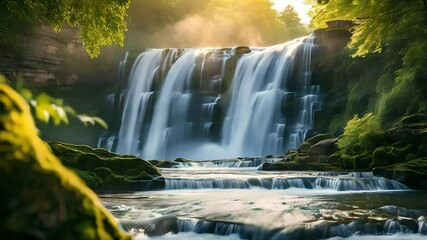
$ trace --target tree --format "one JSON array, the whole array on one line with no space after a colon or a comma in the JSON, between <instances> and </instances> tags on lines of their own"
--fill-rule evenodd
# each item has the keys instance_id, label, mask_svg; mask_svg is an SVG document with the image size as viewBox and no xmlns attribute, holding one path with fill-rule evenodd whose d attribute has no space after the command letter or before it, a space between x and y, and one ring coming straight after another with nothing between
<instances>
[{"instance_id":1,"label":"tree","mask_svg":"<svg viewBox=\"0 0 427 240\"><path fill-rule=\"evenodd\" d=\"M292 39L303 36L307 34L308 34L308 30L301 22L301 20L294 8L292 6L288 5L279 15L279 19L283 22L285 29L286 34L289 39Z\"/></svg>"},{"instance_id":2,"label":"tree","mask_svg":"<svg viewBox=\"0 0 427 240\"><path fill-rule=\"evenodd\" d=\"M3 0L0 4L2 8L3 16L6 16L10 23L14 21L24 21L40 23L46 23L52 26L56 31L60 31L61 27L65 24L75 27L81 27L81 39L89 55L92 57L99 55L101 46L115 44L123 45L124 39L124 33L127 29L127 27L125 19L127 15L126 11L130 4L130 0L70 0L66 1L56 0L34 0L30 1L14 0ZM0 25L0 31L7 32L12 25L4 23ZM7 9L4 13L4 9Z\"/></svg>"},{"instance_id":3,"label":"tree","mask_svg":"<svg viewBox=\"0 0 427 240\"><path fill-rule=\"evenodd\" d=\"M427 111L427 64L427 33L426 29L427 17L427 12L421 0L408 1L390 0L379 1L363 0L331 0L327 1L319 1L311 13L314 27L323 27L326 21L336 19L346 19L354 21L353 36L349 46L352 58L363 58L375 55L381 56L383 64L377 68L381 73L375 84L379 95L380 95L377 112L383 122L390 122L404 115ZM390 83L392 87L384 87Z\"/></svg>"},{"instance_id":4,"label":"tree","mask_svg":"<svg viewBox=\"0 0 427 240\"><path fill-rule=\"evenodd\" d=\"M272 9L272 3L268 0L246 0L242 1L220 0L205 0L201 1L189 0L133 0L129 11L128 23L129 30L126 34L125 46L132 49L142 49L148 47L209 47L229 47L235 45L272 45L288 40L281 22L276 11Z\"/></svg>"}]
</instances>

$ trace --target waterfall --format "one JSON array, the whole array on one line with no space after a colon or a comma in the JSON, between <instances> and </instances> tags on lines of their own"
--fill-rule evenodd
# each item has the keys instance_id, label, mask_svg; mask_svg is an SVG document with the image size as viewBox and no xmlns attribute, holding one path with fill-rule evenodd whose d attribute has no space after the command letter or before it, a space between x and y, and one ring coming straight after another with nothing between
<instances>
[{"instance_id":1,"label":"waterfall","mask_svg":"<svg viewBox=\"0 0 427 240\"><path fill-rule=\"evenodd\" d=\"M117 151L121 153L133 154L137 154L139 142L139 134L143 126L146 110L147 110L149 101L152 96L152 86L155 73L159 66L161 58L162 50L153 50L145 52L138 57L132 70L130 78L127 96L125 102L125 106L119 136L119 142Z\"/></svg>"},{"instance_id":2,"label":"waterfall","mask_svg":"<svg viewBox=\"0 0 427 240\"><path fill-rule=\"evenodd\" d=\"M293 178L256 178L242 179L238 178L224 179L187 179L175 178L165 179L165 189L169 190L192 189L250 189L256 187L266 189L287 189L291 188L312 189L327 189L339 191L367 191L390 190L407 190L408 188L404 185L396 181L383 178L370 178L366 179L352 178L336 178L314 177L295 177Z\"/></svg>"},{"instance_id":3,"label":"waterfall","mask_svg":"<svg viewBox=\"0 0 427 240\"><path fill-rule=\"evenodd\" d=\"M245 47L217 49L150 49L140 54L135 61L128 82L128 87L124 92L125 100L120 129L116 135L118 139L117 149L111 149L124 154L133 154L148 159L174 159L180 157L191 159L223 159L241 156L259 156L283 154L289 149L296 148L303 142L305 132L313 127L314 112L320 108L319 87L311 85L311 55L315 47L314 37L309 36L271 47L250 49Z\"/></svg>"}]
</instances>

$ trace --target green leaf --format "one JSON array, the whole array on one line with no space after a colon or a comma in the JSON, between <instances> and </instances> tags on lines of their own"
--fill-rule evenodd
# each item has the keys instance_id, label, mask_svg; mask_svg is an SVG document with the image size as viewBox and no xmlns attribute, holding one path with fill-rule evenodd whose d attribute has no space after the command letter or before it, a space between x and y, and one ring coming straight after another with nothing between
<instances>
[{"instance_id":1,"label":"green leaf","mask_svg":"<svg viewBox=\"0 0 427 240\"><path fill-rule=\"evenodd\" d=\"M29 101L33 99L33 96L31 90L24 88L22 88L19 92L23 98L27 101Z\"/></svg>"},{"instance_id":2,"label":"green leaf","mask_svg":"<svg viewBox=\"0 0 427 240\"><path fill-rule=\"evenodd\" d=\"M106 129L108 129L108 126L106 122L100 118L98 117L93 117L82 114L76 116L78 117L78 118L86 127L88 124L93 125L99 124L102 127Z\"/></svg>"}]
</instances>

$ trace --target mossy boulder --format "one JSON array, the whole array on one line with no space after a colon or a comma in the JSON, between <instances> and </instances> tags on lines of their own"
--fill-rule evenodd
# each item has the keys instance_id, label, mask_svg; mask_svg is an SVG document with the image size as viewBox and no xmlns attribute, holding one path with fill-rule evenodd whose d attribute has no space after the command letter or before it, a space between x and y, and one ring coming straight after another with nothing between
<instances>
[{"instance_id":1,"label":"mossy boulder","mask_svg":"<svg viewBox=\"0 0 427 240\"><path fill-rule=\"evenodd\" d=\"M406 157L414 151L414 145L411 144L404 147L399 148L397 147L389 146L385 146L377 148L374 152L372 156L372 167L386 166L391 165L397 163L406 161Z\"/></svg>"},{"instance_id":2,"label":"mossy boulder","mask_svg":"<svg viewBox=\"0 0 427 240\"><path fill-rule=\"evenodd\" d=\"M27 104L17 93L7 86L0 84L0 190L2 195L0 202L0 239L67 239L71 240L78 239L132 239L131 236L120 231L114 218L102 205L97 197L75 173L63 166L39 137Z\"/></svg>"},{"instance_id":3,"label":"mossy boulder","mask_svg":"<svg viewBox=\"0 0 427 240\"><path fill-rule=\"evenodd\" d=\"M312 145L311 143L307 142L303 142L300 146L298 150L301 154L302 153L306 154Z\"/></svg>"},{"instance_id":4,"label":"mossy boulder","mask_svg":"<svg viewBox=\"0 0 427 240\"><path fill-rule=\"evenodd\" d=\"M149 162L134 156L126 155L120 155L101 149L93 148L83 145L76 145L57 142L50 142L49 145L52 150L65 166L69 167L74 170L79 170L75 172L93 189L97 191L108 192L143 190L151 190L151 188L163 188L161 175L158 169Z\"/></svg>"},{"instance_id":5,"label":"mossy boulder","mask_svg":"<svg viewBox=\"0 0 427 240\"><path fill-rule=\"evenodd\" d=\"M416 124L420 123L427 122L427 114L414 114L412 115L406 116L402 118L398 124L401 125L412 124Z\"/></svg>"},{"instance_id":6,"label":"mossy boulder","mask_svg":"<svg viewBox=\"0 0 427 240\"><path fill-rule=\"evenodd\" d=\"M333 138L332 134L328 133L324 134L318 134L312 137L305 141L306 142L307 142L313 145L316 144L321 141L324 140Z\"/></svg>"},{"instance_id":7,"label":"mossy boulder","mask_svg":"<svg viewBox=\"0 0 427 240\"><path fill-rule=\"evenodd\" d=\"M299 152L302 153L308 153L310 147L318 143L323 140L329 139L333 137L331 134L327 133L328 134L317 134L303 142L298 149Z\"/></svg>"},{"instance_id":8,"label":"mossy boulder","mask_svg":"<svg viewBox=\"0 0 427 240\"><path fill-rule=\"evenodd\" d=\"M378 167L373 169L373 173L375 176L379 176L388 178L396 180L405 184L410 187L414 189L418 189L427 190L427 157L418 158L407 162L402 163L398 163L387 167Z\"/></svg>"},{"instance_id":9,"label":"mossy boulder","mask_svg":"<svg viewBox=\"0 0 427 240\"><path fill-rule=\"evenodd\" d=\"M308 155L311 156L329 156L331 155L338 150L337 144L338 140L337 138L331 138L333 139L328 139L322 140L311 146L308 151Z\"/></svg>"},{"instance_id":10,"label":"mossy boulder","mask_svg":"<svg viewBox=\"0 0 427 240\"><path fill-rule=\"evenodd\" d=\"M337 163L328 162L328 158L313 158L309 156L302 154L298 155L294 156L293 160L289 161L285 160L271 163L264 163L260 170L267 171L341 171Z\"/></svg>"},{"instance_id":11,"label":"mossy boulder","mask_svg":"<svg viewBox=\"0 0 427 240\"><path fill-rule=\"evenodd\" d=\"M149 162L153 165L159 168L173 168L180 165L180 163L174 161L160 160L150 160Z\"/></svg>"}]
</instances>

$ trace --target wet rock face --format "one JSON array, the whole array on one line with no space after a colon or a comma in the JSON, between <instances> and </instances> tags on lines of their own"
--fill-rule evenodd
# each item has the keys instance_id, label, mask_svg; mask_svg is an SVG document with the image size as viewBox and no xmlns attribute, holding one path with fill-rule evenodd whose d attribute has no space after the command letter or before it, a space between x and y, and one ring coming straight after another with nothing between
<instances>
[{"instance_id":1,"label":"wet rock face","mask_svg":"<svg viewBox=\"0 0 427 240\"><path fill-rule=\"evenodd\" d=\"M0 201L0 239L131 239L132 237L120 231L114 219L108 211L104 209L95 194L72 172L65 168L38 136L28 106L20 96L7 86L0 84L0 190L2 194Z\"/></svg>"}]
</instances>

